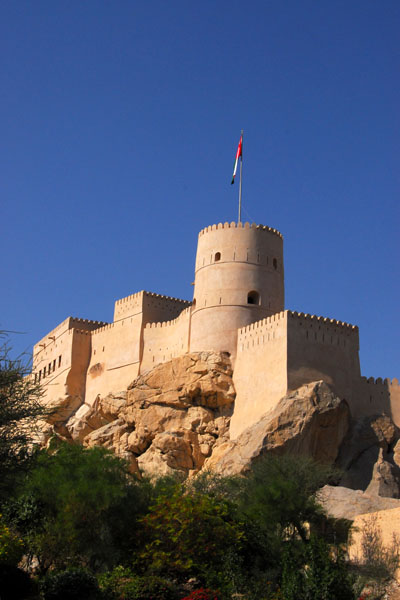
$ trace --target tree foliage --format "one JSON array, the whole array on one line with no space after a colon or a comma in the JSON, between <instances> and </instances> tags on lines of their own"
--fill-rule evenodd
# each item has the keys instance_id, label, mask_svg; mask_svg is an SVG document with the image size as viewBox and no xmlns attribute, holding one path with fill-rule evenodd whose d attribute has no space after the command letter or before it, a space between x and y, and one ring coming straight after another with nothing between
<instances>
[{"instance_id":1,"label":"tree foliage","mask_svg":"<svg viewBox=\"0 0 400 600\"><path fill-rule=\"evenodd\" d=\"M37 556L44 571L51 566L62 568L72 565L87 565L95 569L112 566L120 559L124 549L135 531L135 519L142 506L146 506L145 487L139 486L130 475L126 464L104 448L97 447L87 450L78 445L62 444L54 454L43 452L38 456L37 463L28 476L23 495L9 510L10 516L28 538L32 554Z\"/></svg>"},{"instance_id":2,"label":"tree foliage","mask_svg":"<svg viewBox=\"0 0 400 600\"><path fill-rule=\"evenodd\" d=\"M0 335L3 342L0 346L0 504L15 486L18 479L18 475L26 471L30 464L33 453L32 443L36 419L44 415L46 410L41 402L42 391L29 374L29 366L22 358L12 359L10 348L4 335Z\"/></svg>"}]
</instances>

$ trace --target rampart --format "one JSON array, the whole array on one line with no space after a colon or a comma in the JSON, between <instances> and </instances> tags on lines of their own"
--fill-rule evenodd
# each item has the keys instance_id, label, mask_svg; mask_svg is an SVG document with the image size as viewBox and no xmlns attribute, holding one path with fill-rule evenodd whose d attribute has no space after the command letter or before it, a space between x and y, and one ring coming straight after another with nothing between
<instances>
[{"instance_id":1,"label":"rampart","mask_svg":"<svg viewBox=\"0 0 400 600\"><path fill-rule=\"evenodd\" d=\"M360 417L375 414L385 414L391 417L395 424L400 428L400 388L399 381L395 378L392 380L389 379L361 377L357 383L356 388L356 392L352 407L352 413L354 417Z\"/></svg>"},{"instance_id":2,"label":"rampart","mask_svg":"<svg viewBox=\"0 0 400 600\"><path fill-rule=\"evenodd\" d=\"M182 311L180 315L175 319L171 321L147 324L144 330L144 349L140 372L146 371L152 368L157 364L185 354L188 350L189 344L189 333L191 308L189 307Z\"/></svg>"},{"instance_id":3,"label":"rampart","mask_svg":"<svg viewBox=\"0 0 400 600\"><path fill-rule=\"evenodd\" d=\"M288 391L294 390L306 383L319 380L325 380L332 387L341 398L345 398L351 406L354 394L354 382L360 379L360 368L358 355L359 343L358 328L353 325L332 319L287 310L288 326L288 345L287 349L288 373Z\"/></svg>"},{"instance_id":4,"label":"rampart","mask_svg":"<svg viewBox=\"0 0 400 600\"><path fill-rule=\"evenodd\" d=\"M323 380L330 384L339 396L346 399L351 406L356 394L355 387L360 378L360 372L358 356L358 327L332 319L290 311L283 311L239 330L236 364L234 374L234 381L237 393L234 415L231 422L231 436L236 437L242 430L258 420L262 415L275 407L280 398L304 384L314 381Z\"/></svg>"},{"instance_id":5,"label":"rampart","mask_svg":"<svg viewBox=\"0 0 400 600\"><path fill-rule=\"evenodd\" d=\"M235 404L234 413L231 420L230 433L232 439L236 438L244 429L256 422L262 415L275 407L280 398L285 395L287 388L287 313L283 311L238 330L238 334L236 362L233 377L235 388L237 394Z\"/></svg>"}]
</instances>

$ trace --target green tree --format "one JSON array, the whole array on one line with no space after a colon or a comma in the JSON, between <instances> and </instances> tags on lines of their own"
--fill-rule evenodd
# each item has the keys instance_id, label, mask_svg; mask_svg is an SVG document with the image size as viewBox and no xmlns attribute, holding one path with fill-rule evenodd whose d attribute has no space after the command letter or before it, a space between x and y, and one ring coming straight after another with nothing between
<instances>
[{"instance_id":1,"label":"green tree","mask_svg":"<svg viewBox=\"0 0 400 600\"><path fill-rule=\"evenodd\" d=\"M247 484L241 499L242 509L246 515L256 522L263 531L276 533L285 539L289 536L301 538L302 542L307 543L309 536L309 527L314 523L319 525L325 514L323 509L317 500L316 493L323 485L327 483L334 473L332 468L320 465L311 459L286 455L280 456L273 456L267 455L259 460L253 467L247 479Z\"/></svg>"},{"instance_id":2,"label":"green tree","mask_svg":"<svg viewBox=\"0 0 400 600\"><path fill-rule=\"evenodd\" d=\"M124 558L124 553L131 555L138 513L146 511L147 503L145 486L138 484L129 473L126 463L104 448L85 449L78 445L62 444L53 455L42 451L38 457L36 465L29 474L22 495L9 509L9 519L22 533L32 554L38 558L42 571L46 571L51 565L60 569L72 566L87 566L95 570L112 567Z\"/></svg>"},{"instance_id":3,"label":"green tree","mask_svg":"<svg viewBox=\"0 0 400 600\"><path fill-rule=\"evenodd\" d=\"M181 582L193 576L209 586L224 586L231 577L232 566L239 558L239 551L244 535L242 524L234 517L234 507L228 500L194 492L188 492L178 483L173 494L159 496L147 515L142 519L144 540L147 540L143 550L140 554L140 562L143 569L162 575L174 577Z\"/></svg>"},{"instance_id":4,"label":"green tree","mask_svg":"<svg viewBox=\"0 0 400 600\"><path fill-rule=\"evenodd\" d=\"M3 342L0 346L0 505L4 502L15 487L20 475L26 472L32 462L33 454L33 437L35 429L35 421L46 414L46 410L41 401L42 392L40 387L29 375L29 366L22 358L12 359L9 345L4 335L0 335Z\"/></svg>"}]
</instances>

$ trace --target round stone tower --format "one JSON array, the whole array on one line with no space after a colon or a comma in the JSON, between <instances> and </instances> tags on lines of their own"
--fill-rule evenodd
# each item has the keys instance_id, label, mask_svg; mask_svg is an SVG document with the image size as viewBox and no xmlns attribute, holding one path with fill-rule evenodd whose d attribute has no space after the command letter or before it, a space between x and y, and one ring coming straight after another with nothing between
<instances>
[{"instance_id":1,"label":"round stone tower","mask_svg":"<svg viewBox=\"0 0 400 600\"><path fill-rule=\"evenodd\" d=\"M284 309L284 286L283 241L282 236L277 230L260 225L252 225L233 222L209 226L199 233L195 271L195 282L191 321L190 344L190 351L201 351L205 350L228 351L234 361L236 354L237 330Z\"/></svg>"}]
</instances>

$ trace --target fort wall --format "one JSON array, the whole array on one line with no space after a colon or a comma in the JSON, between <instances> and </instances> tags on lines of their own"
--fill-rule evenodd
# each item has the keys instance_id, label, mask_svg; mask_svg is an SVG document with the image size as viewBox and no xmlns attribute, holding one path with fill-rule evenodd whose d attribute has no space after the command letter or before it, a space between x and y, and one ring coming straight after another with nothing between
<instances>
[{"instance_id":1,"label":"fort wall","mask_svg":"<svg viewBox=\"0 0 400 600\"><path fill-rule=\"evenodd\" d=\"M346 399L351 407L355 394L355 384L360 378L360 370L358 356L358 328L352 325L331 319L289 311L283 311L239 330L236 365L233 378L237 394L234 412L231 422L231 438L236 437L246 428L256 422L264 414L273 409L282 397L306 383L323 379L333 388L340 397Z\"/></svg>"},{"instance_id":2,"label":"fort wall","mask_svg":"<svg viewBox=\"0 0 400 600\"><path fill-rule=\"evenodd\" d=\"M119 300L115 303L114 322L96 330L92 336L92 347L91 358L87 374L86 403L91 405L98 394L105 395L110 392L118 392L124 390L140 373L143 357L150 356L145 351L144 328L146 324L158 320L165 322L176 319L180 313L190 307L191 302L144 291L142 291ZM183 345L179 341L184 334L175 332L183 327L174 325L169 328L170 333L173 332L173 341L169 342L165 334L158 341L157 349L152 343L152 350L157 354L157 362L161 362L166 351L177 353L177 348ZM181 353L187 352L187 341L185 348Z\"/></svg>"},{"instance_id":3,"label":"fort wall","mask_svg":"<svg viewBox=\"0 0 400 600\"><path fill-rule=\"evenodd\" d=\"M69 375L72 366L79 371L80 367L76 360L81 361L84 355L83 363L88 360L87 352L90 351L90 332L104 325L103 322L68 317L39 341L34 347L33 356L33 373L34 379L42 384L46 399L50 401L69 393L66 388ZM72 333L75 327L89 334L88 339L82 344ZM77 385L74 376L70 379L71 389L82 389L82 381ZM82 351L82 345L86 346L86 350ZM73 347L77 342L77 348Z\"/></svg>"},{"instance_id":4,"label":"fort wall","mask_svg":"<svg viewBox=\"0 0 400 600\"><path fill-rule=\"evenodd\" d=\"M147 324L144 330L144 349L140 372L142 373L153 368L157 364L185 354L188 350L189 340L189 332L191 308L189 307L182 311L180 315L175 320L158 323L151 323Z\"/></svg>"},{"instance_id":5,"label":"fort wall","mask_svg":"<svg viewBox=\"0 0 400 600\"><path fill-rule=\"evenodd\" d=\"M287 388L287 312L281 312L252 324L239 330L238 334L236 363L233 376L234 385L237 393L233 415L231 419L230 430L231 439L235 439L247 427L257 422L262 415L275 407L280 398L285 395Z\"/></svg>"},{"instance_id":6,"label":"fort wall","mask_svg":"<svg viewBox=\"0 0 400 600\"><path fill-rule=\"evenodd\" d=\"M221 223L202 230L199 235L196 262L195 282L190 341L190 351L212 350L229 352L234 364L237 345L237 329L283 310L284 300L283 271L283 243L281 234L275 230L259 225Z\"/></svg>"},{"instance_id":7,"label":"fort wall","mask_svg":"<svg viewBox=\"0 0 400 600\"><path fill-rule=\"evenodd\" d=\"M287 355L288 377L288 392L292 391L306 383L319 380L323 380L331 386L340 397L346 399L351 407L353 396L354 382L360 378L360 368L358 354L359 346L358 327L332 319L291 311L287 311L288 325L288 342Z\"/></svg>"},{"instance_id":8,"label":"fort wall","mask_svg":"<svg viewBox=\"0 0 400 600\"><path fill-rule=\"evenodd\" d=\"M92 333L92 343L91 358L88 366L86 388L86 403L91 405L99 394L103 396L111 392L118 392L125 389L138 376L141 357L141 337L143 318L143 312L138 312L137 314L124 318L99 329Z\"/></svg>"},{"instance_id":9,"label":"fort wall","mask_svg":"<svg viewBox=\"0 0 400 600\"><path fill-rule=\"evenodd\" d=\"M400 428L400 386L398 381L395 377L392 381L389 379L361 377L355 384L355 392L352 404L352 415L356 418L376 414L385 414L391 417L395 424Z\"/></svg>"}]
</instances>

